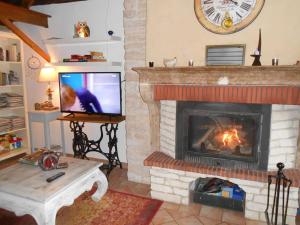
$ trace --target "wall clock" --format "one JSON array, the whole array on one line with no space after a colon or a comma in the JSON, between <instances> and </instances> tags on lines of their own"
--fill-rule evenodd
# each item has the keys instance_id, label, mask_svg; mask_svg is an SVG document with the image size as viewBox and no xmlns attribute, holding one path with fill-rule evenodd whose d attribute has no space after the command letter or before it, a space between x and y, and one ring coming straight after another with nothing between
<instances>
[{"instance_id":1,"label":"wall clock","mask_svg":"<svg viewBox=\"0 0 300 225\"><path fill-rule=\"evenodd\" d=\"M251 24L258 15L263 7L265 0L194 0L194 9L199 22L208 30L215 33L222 34L228 34L236 32L241 30Z\"/></svg>"},{"instance_id":2,"label":"wall clock","mask_svg":"<svg viewBox=\"0 0 300 225\"><path fill-rule=\"evenodd\" d=\"M41 65L41 63L38 57L32 56L27 60L27 64L29 68L34 69L39 69Z\"/></svg>"}]
</instances>

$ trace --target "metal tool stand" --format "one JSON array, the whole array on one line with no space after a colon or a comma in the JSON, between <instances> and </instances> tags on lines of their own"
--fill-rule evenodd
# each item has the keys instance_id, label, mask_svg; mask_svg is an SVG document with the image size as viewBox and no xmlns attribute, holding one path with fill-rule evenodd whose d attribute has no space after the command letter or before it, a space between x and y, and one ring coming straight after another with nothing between
<instances>
[{"instance_id":1,"label":"metal tool stand","mask_svg":"<svg viewBox=\"0 0 300 225\"><path fill-rule=\"evenodd\" d=\"M105 156L108 160L108 164L105 164L99 168L105 170L107 178L114 167L120 166L122 169L122 165L119 159L117 145L117 138L116 134L118 129L118 123L105 123L100 125L100 136L98 140L89 140L86 134L83 132L84 122L72 121L70 123L70 128L74 135L73 141L73 145L74 157L78 157L84 159L88 159L87 154L91 152L97 152ZM105 152L102 150L100 145L102 141L104 136L104 131L109 138L108 143L108 152Z\"/></svg>"},{"instance_id":2,"label":"metal tool stand","mask_svg":"<svg viewBox=\"0 0 300 225\"><path fill-rule=\"evenodd\" d=\"M281 214L282 218L282 225L286 225L286 219L288 206L290 187L292 183L292 181L284 176L283 172L284 164L282 163L277 163L277 166L278 170L277 175L268 175L268 195L267 206L265 211L266 219L268 225L276 225L278 224L279 206L282 204ZM268 210L269 210L270 188L273 178L275 182L275 188L272 207L271 215L271 219L270 219ZM282 196L282 200L281 204L279 203L280 197L280 193ZM281 190L282 187L282 192Z\"/></svg>"}]
</instances>

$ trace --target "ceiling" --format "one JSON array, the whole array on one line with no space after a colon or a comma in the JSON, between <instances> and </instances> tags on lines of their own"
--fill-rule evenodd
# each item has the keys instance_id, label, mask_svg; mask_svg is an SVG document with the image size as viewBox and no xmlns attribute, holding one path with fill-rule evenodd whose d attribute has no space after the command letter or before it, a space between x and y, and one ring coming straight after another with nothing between
<instances>
[{"instance_id":1,"label":"ceiling","mask_svg":"<svg viewBox=\"0 0 300 225\"><path fill-rule=\"evenodd\" d=\"M0 1L16 5L20 6L24 5L24 2L28 2L32 3L29 5L40 5L55 4L71 2L82 1L87 1L85 0L0 0Z\"/></svg>"}]
</instances>

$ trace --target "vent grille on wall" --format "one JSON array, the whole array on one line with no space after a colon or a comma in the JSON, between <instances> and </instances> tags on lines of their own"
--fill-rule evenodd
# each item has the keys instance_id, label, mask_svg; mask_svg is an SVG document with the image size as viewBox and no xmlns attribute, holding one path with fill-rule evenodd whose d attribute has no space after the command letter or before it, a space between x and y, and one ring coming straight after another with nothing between
<instances>
[{"instance_id":1,"label":"vent grille on wall","mask_svg":"<svg viewBox=\"0 0 300 225\"><path fill-rule=\"evenodd\" d=\"M245 47L245 45L221 45L217 46L213 45L215 46L207 46L206 49L206 65L244 65Z\"/></svg>"}]
</instances>

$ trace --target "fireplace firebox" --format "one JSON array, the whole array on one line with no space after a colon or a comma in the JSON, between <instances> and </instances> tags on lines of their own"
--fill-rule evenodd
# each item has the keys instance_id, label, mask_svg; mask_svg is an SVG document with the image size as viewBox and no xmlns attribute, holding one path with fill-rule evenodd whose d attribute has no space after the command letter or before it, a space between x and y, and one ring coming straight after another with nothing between
<instances>
[{"instance_id":1,"label":"fireplace firebox","mask_svg":"<svg viewBox=\"0 0 300 225\"><path fill-rule=\"evenodd\" d=\"M239 168L261 170L267 170L269 150L270 123L271 111L271 105L253 104L210 103L196 102L177 102L176 129L176 159L212 166L232 168Z\"/></svg>"}]
</instances>

